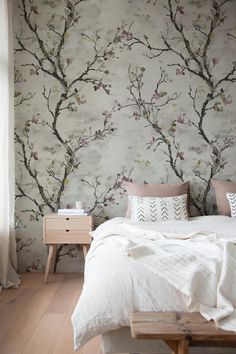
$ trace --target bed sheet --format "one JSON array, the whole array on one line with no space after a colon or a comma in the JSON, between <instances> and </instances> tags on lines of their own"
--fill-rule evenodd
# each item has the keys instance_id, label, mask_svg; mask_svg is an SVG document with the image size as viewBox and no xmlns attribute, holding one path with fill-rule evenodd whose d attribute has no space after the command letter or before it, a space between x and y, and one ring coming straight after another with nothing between
<instances>
[{"instance_id":1,"label":"bed sheet","mask_svg":"<svg viewBox=\"0 0 236 354\"><path fill-rule=\"evenodd\" d=\"M95 336L129 325L129 321L130 313L134 311L185 311L187 308L188 298L183 294L172 286L165 280L158 276L146 271L144 267L129 256L126 251L128 246L124 244L124 239L120 243L120 237L115 235L107 237L106 243L99 241L99 232L96 232L96 237L87 256L85 267L85 279L81 296L72 316L72 322L74 333L74 349L78 349ZM235 237L236 229L236 220L225 216L201 216L203 217L192 218L187 221L170 221L160 222L155 225L155 232L168 233L188 234L197 232L218 234L227 238ZM135 238L135 230L152 230L154 223L133 224L130 220L123 218L116 218L118 225L123 222L127 227L131 226L134 227L134 236L133 245L143 241Z\"/></svg>"}]
</instances>

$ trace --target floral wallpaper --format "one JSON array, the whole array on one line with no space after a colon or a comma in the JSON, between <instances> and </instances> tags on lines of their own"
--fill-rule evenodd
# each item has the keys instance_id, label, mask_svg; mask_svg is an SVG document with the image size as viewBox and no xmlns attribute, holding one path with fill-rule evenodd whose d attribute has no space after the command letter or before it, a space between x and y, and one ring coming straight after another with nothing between
<instances>
[{"instance_id":1,"label":"floral wallpaper","mask_svg":"<svg viewBox=\"0 0 236 354\"><path fill-rule=\"evenodd\" d=\"M191 184L191 215L202 215L216 212L213 193L209 182L213 178L235 180L236 172L236 26L235 22L236 2L231 0L120 0L15 0L14 5L15 49L15 138L16 160L16 228L19 271L44 271L47 255L47 248L42 241L42 219L44 215L59 208L74 204L76 200L85 200L88 208L96 217L96 222L100 223L108 218L125 215L126 197L122 182L129 180L145 183L173 183L190 180ZM58 246L57 255L57 270L62 271L80 271L83 267L83 251L73 246Z\"/></svg>"}]
</instances>

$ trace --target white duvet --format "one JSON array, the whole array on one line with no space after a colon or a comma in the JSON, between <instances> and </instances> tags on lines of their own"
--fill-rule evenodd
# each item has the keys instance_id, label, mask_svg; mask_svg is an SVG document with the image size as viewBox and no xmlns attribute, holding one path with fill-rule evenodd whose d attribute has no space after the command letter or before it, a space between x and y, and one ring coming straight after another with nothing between
<instances>
[{"instance_id":1,"label":"white duvet","mask_svg":"<svg viewBox=\"0 0 236 354\"><path fill-rule=\"evenodd\" d=\"M125 218L116 218L102 224L92 233L93 241L86 259L85 270L85 280L81 296L72 316L72 322L74 333L74 348L78 349L95 336L120 327L129 325L130 313L134 311L165 311L169 310L188 311L199 311L208 319L214 319L217 325L225 329L236 330L236 317L235 313L236 301L236 247L234 243L236 236L236 219L222 216L202 216L183 221L169 221L154 223L142 223L136 224Z\"/></svg>"}]
</instances>

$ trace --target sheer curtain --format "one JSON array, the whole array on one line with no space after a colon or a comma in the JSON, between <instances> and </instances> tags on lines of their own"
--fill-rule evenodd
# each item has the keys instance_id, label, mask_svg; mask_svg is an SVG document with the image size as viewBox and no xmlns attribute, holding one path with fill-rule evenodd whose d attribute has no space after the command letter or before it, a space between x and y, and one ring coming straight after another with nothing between
<instances>
[{"instance_id":1,"label":"sheer curtain","mask_svg":"<svg viewBox=\"0 0 236 354\"><path fill-rule=\"evenodd\" d=\"M13 34L12 27L12 1L6 0L0 0L0 85L0 173L0 289L3 287L9 287L18 285L20 281L16 271L16 247L14 231L14 188L15 184L14 179L14 104L13 61L13 57L12 38Z\"/></svg>"}]
</instances>

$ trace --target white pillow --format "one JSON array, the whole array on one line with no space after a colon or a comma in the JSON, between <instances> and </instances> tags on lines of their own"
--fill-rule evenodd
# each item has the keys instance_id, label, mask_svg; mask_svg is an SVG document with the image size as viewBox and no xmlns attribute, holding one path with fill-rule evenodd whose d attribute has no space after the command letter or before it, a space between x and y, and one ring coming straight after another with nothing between
<instances>
[{"instance_id":1,"label":"white pillow","mask_svg":"<svg viewBox=\"0 0 236 354\"><path fill-rule=\"evenodd\" d=\"M230 206L231 213L231 217L236 217L236 193L226 193L226 196L229 202Z\"/></svg>"},{"instance_id":2,"label":"white pillow","mask_svg":"<svg viewBox=\"0 0 236 354\"><path fill-rule=\"evenodd\" d=\"M128 197L131 205L131 220L137 222L153 222L171 220L184 220L188 219L187 204L186 206L187 195L186 194L178 196L161 198L159 197L148 197L130 196Z\"/></svg>"}]
</instances>

